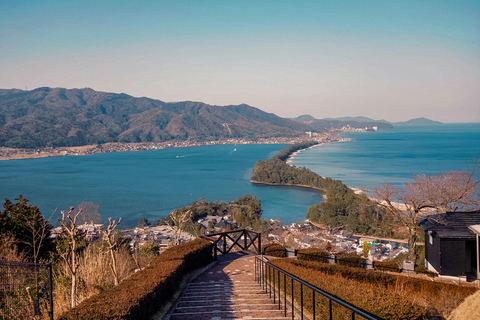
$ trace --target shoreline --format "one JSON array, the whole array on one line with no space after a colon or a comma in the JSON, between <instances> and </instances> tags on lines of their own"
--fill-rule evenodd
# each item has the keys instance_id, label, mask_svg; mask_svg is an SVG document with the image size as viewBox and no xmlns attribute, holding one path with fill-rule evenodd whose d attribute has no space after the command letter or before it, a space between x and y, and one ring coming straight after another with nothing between
<instances>
[{"instance_id":1,"label":"shoreline","mask_svg":"<svg viewBox=\"0 0 480 320\"><path fill-rule=\"evenodd\" d=\"M280 184L263 182L252 180L250 180L251 183L260 185L279 186L283 186L300 187L309 189L313 189L319 191L323 199L327 200L326 192L325 190L318 188L306 185L294 184Z\"/></svg>"},{"instance_id":2,"label":"shoreline","mask_svg":"<svg viewBox=\"0 0 480 320\"><path fill-rule=\"evenodd\" d=\"M102 144L67 147L49 147L30 149L22 148L18 149L9 147L0 147L0 161L12 160L35 159L65 156L80 156L91 155L100 153L135 151L158 150L170 148L205 146L235 144L293 144L305 141L314 140L320 144L293 153L285 162L290 165L294 155L301 151L327 143L338 142L351 141L351 138L342 138L338 136L340 133L352 131L348 129L332 129L325 132L306 135L286 137L262 138L256 140L252 140L241 138L233 138L208 141L177 141L155 142L124 143L122 142L109 142Z\"/></svg>"},{"instance_id":3,"label":"shoreline","mask_svg":"<svg viewBox=\"0 0 480 320\"><path fill-rule=\"evenodd\" d=\"M317 140L319 143L315 145L311 146L307 148L296 151L289 156L285 161L287 164L293 166L292 161L294 160L295 156L296 155L303 151L309 150L309 149L321 146L325 144L332 143L345 142L349 142L353 140L350 138L334 138L336 139L331 139L327 141L319 141Z\"/></svg>"},{"instance_id":4,"label":"shoreline","mask_svg":"<svg viewBox=\"0 0 480 320\"><path fill-rule=\"evenodd\" d=\"M265 138L256 140L238 139L227 139L212 141L175 141L152 143L154 142L126 143L111 142L100 145L90 145L70 147L27 149L19 149L4 147L0 147L0 161L31 159L36 159L52 157L73 156L82 156L91 155L99 153L157 150L175 148L205 146L235 144L292 144L312 139L306 136L300 136L296 137L291 137ZM328 132L326 138L332 138L334 133Z\"/></svg>"}]
</instances>

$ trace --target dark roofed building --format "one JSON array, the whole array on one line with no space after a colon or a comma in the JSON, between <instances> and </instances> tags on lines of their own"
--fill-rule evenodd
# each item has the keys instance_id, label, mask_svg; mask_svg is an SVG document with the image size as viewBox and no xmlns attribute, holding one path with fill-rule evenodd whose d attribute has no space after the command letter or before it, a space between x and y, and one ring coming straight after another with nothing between
<instances>
[{"instance_id":1,"label":"dark roofed building","mask_svg":"<svg viewBox=\"0 0 480 320\"><path fill-rule=\"evenodd\" d=\"M479 256L480 211L474 211L470 212L450 212L442 214L431 215L420 222L420 227L425 231L425 264L428 269L441 275L456 276L465 276L476 279L480 279Z\"/></svg>"}]
</instances>

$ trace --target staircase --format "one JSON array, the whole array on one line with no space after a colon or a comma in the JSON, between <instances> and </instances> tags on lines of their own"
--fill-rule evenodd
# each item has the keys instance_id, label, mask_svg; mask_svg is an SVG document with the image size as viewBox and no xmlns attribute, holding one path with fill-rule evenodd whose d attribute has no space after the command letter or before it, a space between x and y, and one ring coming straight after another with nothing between
<instances>
[{"instance_id":1,"label":"staircase","mask_svg":"<svg viewBox=\"0 0 480 320\"><path fill-rule=\"evenodd\" d=\"M188 319L197 320L249 319L292 319L291 312L287 311L286 318L283 308L279 311L278 300L276 304L254 279L255 266L254 256L250 255L243 256L233 253L220 256L217 264L203 273L190 283L180 298L170 318L172 320Z\"/></svg>"}]
</instances>

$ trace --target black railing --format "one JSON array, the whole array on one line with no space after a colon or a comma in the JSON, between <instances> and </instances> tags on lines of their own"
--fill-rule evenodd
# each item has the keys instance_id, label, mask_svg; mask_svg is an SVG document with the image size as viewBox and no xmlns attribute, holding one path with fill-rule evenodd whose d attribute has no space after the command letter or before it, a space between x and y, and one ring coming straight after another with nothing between
<instances>
[{"instance_id":1,"label":"black railing","mask_svg":"<svg viewBox=\"0 0 480 320\"><path fill-rule=\"evenodd\" d=\"M282 286L283 288L283 302L284 316L287 317L287 295L291 297L290 306L293 320L295 317L295 313L303 320L304 318L304 287L311 290L312 295L307 300L311 300L312 316L312 320L316 320L316 314L317 296L326 298L328 302L328 319L332 320L334 312L333 303L339 306L347 313L350 313L351 319L355 319L357 315L365 319L373 320L377 318L358 308L320 289L275 266L269 263L265 257L261 256L255 256L255 281L260 284L263 290L272 297L276 305L278 297L278 306L281 311L282 299ZM298 301L295 300L295 286L296 284L300 292ZM298 311L295 310L295 304L297 304Z\"/></svg>"},{"instance_id":2,"label":"black railing","mask_svg":"<svg viewBox=\"0 0 480 320\"><path fill-rule=\"evenodd\" d=\"M200 236L201 237L213 242L215 246L214 247L214 259L217 260L217 252L220 252L222 254L226 254L236 247L240 248L242 250L247 250L253 246L257 254L261 253L261 233L248 229L240 229L218 233L214 233Z\"/></svg>"},{"instance_id":3,"label":"black railing","mask_svg":"<svg viewBox=\"0 0 480 320\"><path fill-rule=\"evenodd\" d=\"M278 249L271 250L263 248L262 254L280 257L290 257L289 252L300 260L311 261L315 261L333 264L337 264L356 268L386 272L403 273L414 273L427 275L432 278L437 276L437 274L428 270L420 270L406 269L399 267L396 263L392 264L387 264L393 260L391 260L386 263L382 261L374 261L370 262L364 258L362 262L357 258L353 259L345 258L339 258L334 254L320 254L299 252L298 250ZM299 256L304 256L309 258L299 258Z\"/></svg>"},{"instance_id":4,"label":"black railing","mask_svg":"<svg viewBox=\"0 0 480 320\"><path fill-rule=\"evenodd\" d=\"M48 315L49 320L53 320L53 303L52 264L44 264L10 261L0 260L0 319L27 319L42 315Z\"/></svg>"}]
</instances>

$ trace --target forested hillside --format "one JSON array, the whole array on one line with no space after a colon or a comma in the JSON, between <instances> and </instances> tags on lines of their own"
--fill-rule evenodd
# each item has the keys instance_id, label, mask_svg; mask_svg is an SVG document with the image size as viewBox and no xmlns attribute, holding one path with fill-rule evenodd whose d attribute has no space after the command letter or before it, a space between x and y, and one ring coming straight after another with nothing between
<instances>
[{"instance_id":1,"label":"forested hillside","mask_svg":"<svg viewBox=\"0 0 480 320\"><path fill-rule=\"evenodd\" d=\"M18 148L34 148L89 145L110 142L161 142L175 140L208 141L223 138L246 138L251 140L283 136L297 136L312 128L296 121L281 118L273 114L265 112L247 105L229 106L214 106L199 102L183 102L169 103L147 98L137 98L124 94L100 92L88 89L45 88L28 91L15 89L7 90L0 89L0 146Z\"/></svg>"}]
</instances>

